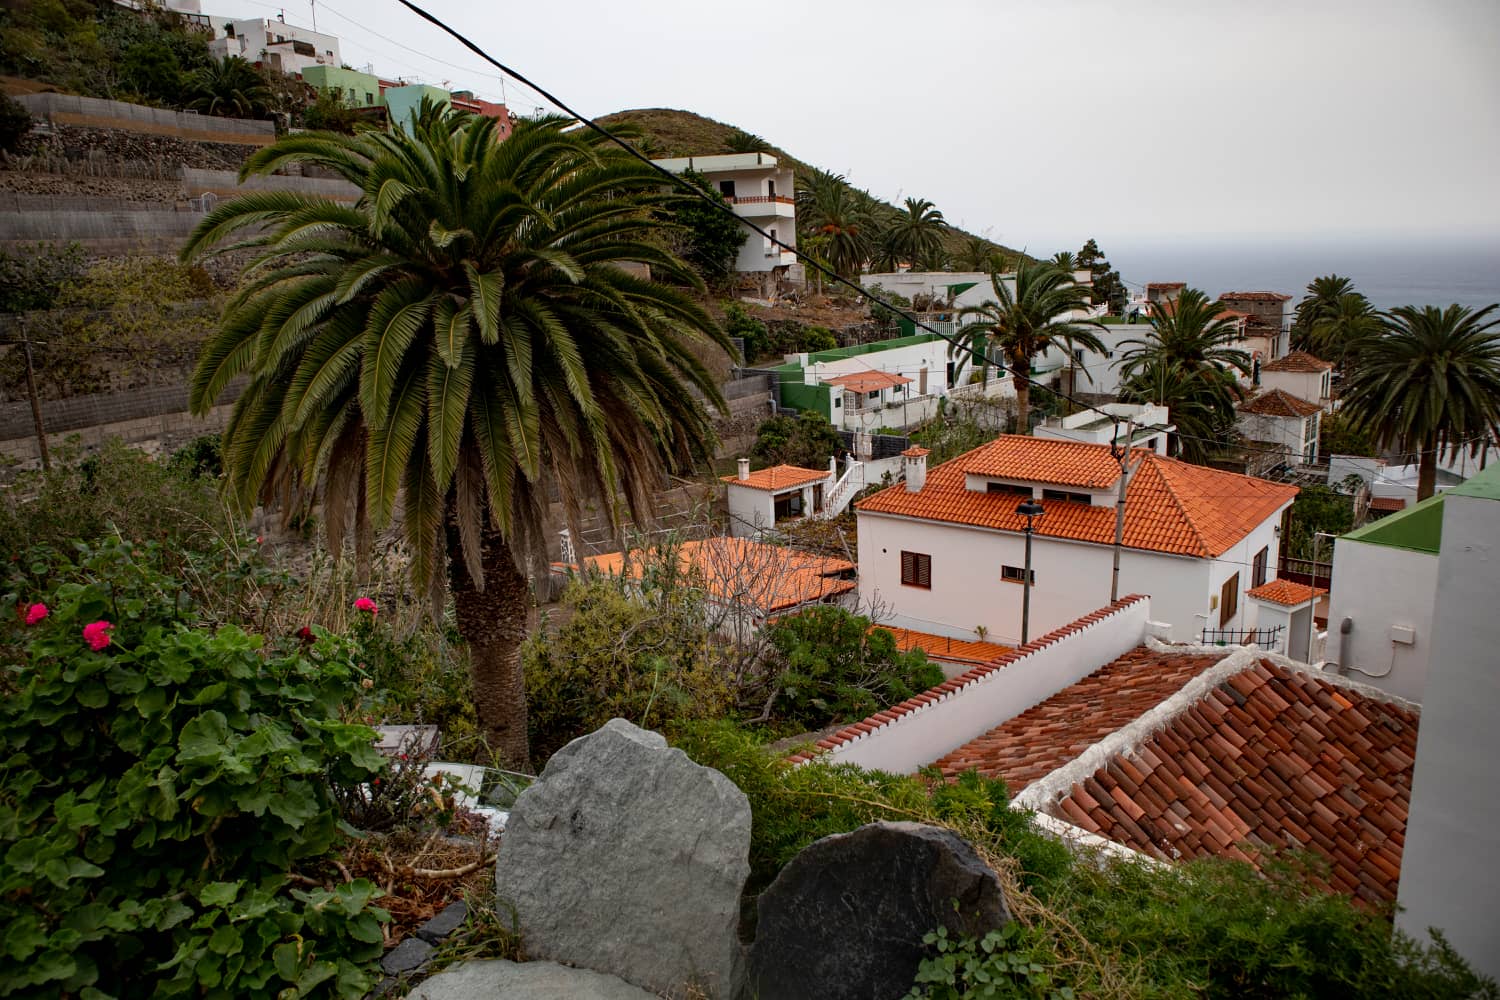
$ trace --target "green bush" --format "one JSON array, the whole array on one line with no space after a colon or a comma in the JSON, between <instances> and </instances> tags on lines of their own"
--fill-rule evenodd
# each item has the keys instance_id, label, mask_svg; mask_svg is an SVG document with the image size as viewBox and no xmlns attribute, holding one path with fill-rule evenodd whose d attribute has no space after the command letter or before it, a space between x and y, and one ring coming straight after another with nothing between
<instances>
[{"instance_id":1,"label":"green bush","mask_svg":"<svg viewBox=\"0 0 1500 1000\"><path fill-rule=\"evenodd\" d=\"M752 316L745 307L736 302L729 302L724 306L725 317L724 326L727 337L743 339L744 363L749 364L763 358L770 351L770 346L766 324Z\"/></svg>"},{"instance_id":2,"label":"green bush","mask_svg":"<svg viewBox=\"0 0 1500 1000\"><path fill-rule=\"evenodd\" d=\"M857 720L905 700L943 681L943 673L921 650L899 651L889 630L871 628L870 620L835 606L822 606L780 619L768 628L769 638L782 664L775 681L779 691L772 708L773 716L812 725Z\"/></svg>"},{"instance_id":3,"label":"green bush","mask_svg":"<svg viewBox=\"0 0 1500 1000\"><path fill-rule=\"evenodd\" d=\"M846 451L843 439L823 415L813 411L802 411L795 416L779 415L762 422L757 429L757 437L751 449L751 456L761 467L779 464L788 464L817 469L826 468L830 458Z\"/></svg>"},{"instance_id":4,"label":"green bush","mask_svg":"<svg viewBox=\"0 0 1500 1000\"><path fill-rule=\"evenodd\" d=\"M138 559L131 545L114 538L95 548L81 546L67 580L42 593L10 592L0 614L25 613L30 637L26 658L5 670L10 694L0 701L0 919L5 931L6 996L142 997L271 995L360 997L370 986L367 965L383 951L377 888L360 878L332 890L296 888L288 874L326 858L342 836L331 786L358 785L382 773L371 729L340 720L359 688L355 646L319 630L279 648L230 624L213 631L192 627L194 609L183 600L187 587Z\"/></svg>"},{"instance_id":5,"label":"green bush","mask_svg":"<svg viewBox=\"0 0 1500 1000\"><path fill-rule=\"evenodd\" d=\"M831 330L820 326L807 326L802 332L801 350L809 352L832 350L838 347L837 339Z\"/></svg>"}]
</instances>

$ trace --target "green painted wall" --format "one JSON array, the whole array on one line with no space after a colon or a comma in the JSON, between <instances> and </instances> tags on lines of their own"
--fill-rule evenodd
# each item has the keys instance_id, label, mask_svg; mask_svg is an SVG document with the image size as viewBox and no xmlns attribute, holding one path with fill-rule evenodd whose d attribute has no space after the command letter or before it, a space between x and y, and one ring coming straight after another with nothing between
<instances>
[{"instance_id":1,"label":"green painted wall","mask_svg":"<svg viewBox=\"0 0 1500 1000\"><path fill-rule=\"evenodd\" d=\"M1342 536L1341 540L1356 541L1434 554L1439 552L1441 543L1444 494L1438 494L1420 503L1366 525Z\"/></svg>"},{"instance_id":2,"label":"green painted wall","mask_svg":"<svg viewBox=\"0 0 1500 1000\"><path fill-rule=\"evenodd\" d=\"M785 407L818 412L831 422L832 413L830 387L826 385L809 386L798 382L780 382L781 405Z\"/></svg>"},{"instance_id":3,"label":"green painted wall","mask_svg":"<svg viewBox=\"0 0 1500 1000\"><path fill-rule=\"evenodd\" d=\"M356 107L375 107L383 104L378 78L373 75L345 68L320 65L308 67L302 71L303 80L320 93L332 93L350 105Z\"/></svg>"},{"instance_id":4,"label":"green painted wall","mask_svg":"<svg viewBox=\"0 0 1500 1000\"><path fill-rule=\"evenodd\" d=\"M425 97L439 104L450 104L450 93L440 88L427 85L415 84L387 89L384 94L385 105L388 109L389 121L404 128L419 108Z\"/></svg>"}]
</instances>

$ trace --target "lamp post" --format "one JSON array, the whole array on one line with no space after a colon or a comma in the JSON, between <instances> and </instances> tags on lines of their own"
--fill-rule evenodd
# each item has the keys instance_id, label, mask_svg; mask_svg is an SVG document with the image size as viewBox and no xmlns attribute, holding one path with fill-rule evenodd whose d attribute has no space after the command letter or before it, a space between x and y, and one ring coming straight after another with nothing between
<instances>
[{"instance_id":1,"label":"lamp post","mask_svg":"<svg viewBox=\"0 0 1500 1000\"><path fill-rule=\"evenodd\" d=\"M1025 552L1023 578L1023 602L1021 632L1021 645L1026 645L1029 638L1029 602L1031 583L1033 520L1044 513L1044 508L1034 499L1027 499L1018 505L1016 512L1026 518L1025 535Z\"/></svg>"}]
</instances>

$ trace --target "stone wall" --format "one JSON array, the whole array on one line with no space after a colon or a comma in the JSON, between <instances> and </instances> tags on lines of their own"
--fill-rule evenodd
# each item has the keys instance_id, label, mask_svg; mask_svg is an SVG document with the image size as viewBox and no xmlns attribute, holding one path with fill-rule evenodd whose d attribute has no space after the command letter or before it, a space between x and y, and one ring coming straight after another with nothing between
<instances>
[{"instance_id":1,"label":"stone wall","mask_svg":"<svg viewBox=\"0 0 1500 1000\"><path fill-rule=\"evenodd\" d=\"M52 93L18 95L14 98L35 117L45 119L55 126L70 126L111 131L119 130L199 142L254 147L266 145L275 140L274 122L213 117L154 108L122 102ZM241 157L250 150L243 149Z\"/></svg>"}]
</instances>

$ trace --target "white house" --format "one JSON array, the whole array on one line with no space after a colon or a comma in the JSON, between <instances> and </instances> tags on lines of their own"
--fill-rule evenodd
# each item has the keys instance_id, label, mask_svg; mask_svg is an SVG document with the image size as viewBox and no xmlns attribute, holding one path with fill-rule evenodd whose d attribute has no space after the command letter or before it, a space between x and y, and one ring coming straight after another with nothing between
<instances>
[{"instance_id":1,"label":"white house","mask_svg":"<svg viewBox=\"0 0 1500 1000\"><path fill-rule=\"evenodd\" d=\"M1007 435L928 471L925 454L909 460L906 481L856 503L862 602L887 609L893 626L962 638L983 631L1001 644L1019 641L1022 610L1026 519L1016 511L1021 500L1038 500L1046 512L1034 520L1029 635L1040 635L1109 601L1121 466L1107 446ZM1294 487L1180 462L1137 449L1132 451L1125 507L1118 593L1149 593L1155 617L1170 624L1174 638L1197 641L1206 630L1241 630L1257 625L1243 592L1274 578L1280 518L1298 494Z\"/></svg>"},{"instance_id":2,"label":"white house","mask_svg":"<svg viewBox=\"0 0 1500 1000\"><path fill-rule=\"evenodd\" d=\"M1290 328L1294 313L1291 295L1272 291L1241 291L1222 293L1217 300L1234 314L1244 316L1246 324L1244 336L1245 346L1254 359L1264 364L1278 359L1288 353Z\"/></svg>"},{"instance_id":3,"label":"white house","mask_svg":"<svg viewBox=\"0 0 1500 1000\"><path fill-rule=\"evenodd\" d=\"M1260 366L1260 385L1267 390L1279 389L1298 399L1316 403L1325 411L1332 411L1332 391L1331 380L1333 364L1301 350L1292 352Z\"/></svg>"},{"instance_id":4,"label":"white house","mask_svg":"<svg viewBox=\"0 0 1500 1000\"><path fill-rule=\"evenodd\" d=\"M1126 445L1127 420L1132 425L1129 444L1162 456L1168 454L1168 435L1176 429L1170 420L1168 407L1152 404L1109 403L1062 417L1050 417L1034 428L1032 433L1037 437L1118 446Z\"/></svg>"},{"instance_id":5,"label":"white house","mask_svg":"<svg viewBox=\"0 0 1500 1000\"><path fill-rule=\"evenodd\" d=\"M736 215L768 232L778 243L796 247L795 180L792 168L780 166L775 156L764 152L745 153L656 159L655 164L676 174L691 170L700 174L733 205ZM736 260L736 270L743 273L773 272L778 268L788 268L785 274L794 281L801 278L801 266L794 255L749 228Z\"/></svg>"},{"instance_id":6,"label":"white house","mask_svg":"<svg viewBox=\"0 0 1500 1000\"><path fill-rule=\"evenodd\" d=\"M336 36L289 24L277 19L261 19L235 20L214 17L213 22L218 36L210 44L210 52L218 59L237 56L288 74L298 74L309 66L340 66L339 40Z\"/></svg>"},{"instance_id":7,"label":"white house","mask_svg":"<svg viewBox=\"0 0 1500 1000\"><path fill-rule=\"evenodd\" d=\"M1316 460L1322 410L1318 404L1294 396L1282 389L1276 388L1262 392L1239 405L1236 427L1248 440L1270 446L1282 452L1290 464L1310 463Z\"/></svg>"},{"instance_id":8,"label":"white house","mask_svg":"<svg viewBox=\"0 0 1500 1000\"><path fill-rule=\"evenodd\" d=\"M736 474L720 478L726 485L730 537L752 538L772 530L778 525L808 517L832 518L846 510L854 495L866 484L864 463L851 459L847 461L842 475L838 474L836 458L831 458L827 470L810 469L783 464L751 472L749 459L740 457Z\"/></svg>"}]
</instances>

